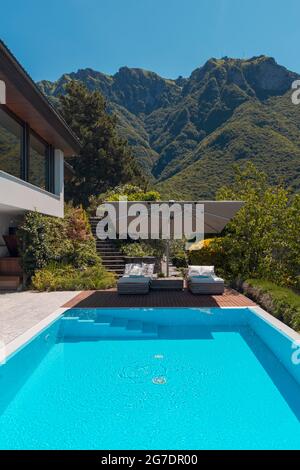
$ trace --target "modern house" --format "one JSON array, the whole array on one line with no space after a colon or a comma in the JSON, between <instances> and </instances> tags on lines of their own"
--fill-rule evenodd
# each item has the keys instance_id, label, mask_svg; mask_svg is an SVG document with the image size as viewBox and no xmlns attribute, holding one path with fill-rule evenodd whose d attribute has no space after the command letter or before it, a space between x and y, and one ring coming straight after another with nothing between
<instances>
[{"instance_id":1,"label":"modern house","mask_svg":"<svg viewBox=\"0 0 300 470\"><path fill-rule=\"evenodd\" d=\"M80 149L80 143L62 118L52 106L33 81L2 41L0 41L0 289L17 285L16 275L16 263L10 258L15 258L13 237L21 217L28 210L35 211L52 216L63 217L64 211L64 156L76 155Z\"/></svg>"}]
</instances>

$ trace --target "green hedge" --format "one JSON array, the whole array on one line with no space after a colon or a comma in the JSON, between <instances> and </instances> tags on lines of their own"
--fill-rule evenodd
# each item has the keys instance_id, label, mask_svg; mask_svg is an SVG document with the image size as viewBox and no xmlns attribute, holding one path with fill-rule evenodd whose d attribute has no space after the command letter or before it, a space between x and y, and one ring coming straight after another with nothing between
<instances>
[{"instance_id":1,"label":"green hedge","mask_svg":"<svg viewBox=\"0 0 300 470\"><path fill-rule=\"evenodd\" d=\"M67 265L56 263L52 263L47 266L37 271L34 275L31 280L33 288L39 291L73 290L105 289L115 286L116 282L114 274L106 271L102 265L98 265L79 269L71 265Z\"/></svg>"},{"instance_id":2,"label":"green hedge","mask_svg":"<svg viewBox=\"0 0 300 470\"><path fill-rule=\"evenodd\" d=\"M85 211L81 208L74 208L66 205L65 212L65 217L62 219L43 215L37 212L27 212L18 231L18 236L20 243L21 260L24 271L29 278L34 274L36 270L46 267L50 262L56 262L73 265L74 267L81 268L99 264L101 261L97 254L95 241L92 235L90 226Z\"/></svg>"},{"instance_id":3,"label":"green hedge","mask_svg":"<svg viewBox=\"0 0 300 470\"><path fill-rule=\"evenodd\" d=\"M215 266L218 273L223 276L226 272L225 265L225 258L224 253L222 247L222 240L223 239L219 238L211 239L204 241L210 243L204 243L204 246L200 249L193 249L188 252L188 261L189 265L204 266Z\"/></svg>"},{"instance_id":4,"label":"green hedge","mask_svg":"<svg viewBox=\"0 0 300 470\"><path fill-rule=\"evenodd\" d=\"M61 219L47 216L34 212L29 212L25 215L24 220L19 229L18 235L20 242L21 259L24 271L28 278L27 284L37 290L41 291L64 290L105 289L115 285L115 276L107 271L102 265L96 250L96 243L92 233L86 213L81 207L77 208L66 206L65 211L65 217Z\"/></svg>"},{"instance_id":5,"label":"green hedge","mask_svg":"<svg viewBox=\"0 0 300 470\"><path fill-rule=\"evenodd\" d=\"M249 279L241 285L243 293L258 303L266 310L289 326L297 331L300 331L300 294L289 288L281 287L269 281L258 279Z\"/></svg>"}]
</instances>

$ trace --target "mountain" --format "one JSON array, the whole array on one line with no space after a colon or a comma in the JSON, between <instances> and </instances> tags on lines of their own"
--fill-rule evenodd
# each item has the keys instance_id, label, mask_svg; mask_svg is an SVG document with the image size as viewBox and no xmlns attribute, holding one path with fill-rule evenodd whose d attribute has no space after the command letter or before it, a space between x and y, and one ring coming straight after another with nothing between
<instances>
[{"instance_id":1,"label":"mountain","mask_svg":"<svg viewBox=\"0 0 300 470\"><path fill-rule=\"evenodd\" d=\"M282 179L296 190L300 190L300 108L291 103L291 83L299 76L277 64L273 58L260 56L245 60L228 58L208 60L204 65L193 71L189 78L165 79L154 73L140 69L123 67L113 76L87 69L64 75L56 82L43 81L39 83L40 88L54 103L58 103L58 96L63 93L67 82L72 79L81 80L91 90L97 89L106 97L109 110L117 115L119 134L128 140L136 157L147 173L153 178L153 182L165 197L204 198L213 197L219 187L232 181L233 164L250 160L268 173L271 183Z\"/></svg>"}]
</instances>

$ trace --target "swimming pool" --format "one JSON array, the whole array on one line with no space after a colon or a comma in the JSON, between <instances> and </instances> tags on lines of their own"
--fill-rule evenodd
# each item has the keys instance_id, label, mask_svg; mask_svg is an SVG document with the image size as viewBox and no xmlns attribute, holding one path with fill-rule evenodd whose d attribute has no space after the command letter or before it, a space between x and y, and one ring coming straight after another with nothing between
<instances>
[{"instance_id":1,"label":"swimming pool","mask_svg":"<svg viewBox=\"0 0 300 470\"><path fill-rule=\"evenodd\" d=\"M300 366L292 361L292 338L269 318L250 308L234 309L211 308L207 309L70 309L9 358L0 368L0 449L300 449Z\"/></svg>"}]
</instances>

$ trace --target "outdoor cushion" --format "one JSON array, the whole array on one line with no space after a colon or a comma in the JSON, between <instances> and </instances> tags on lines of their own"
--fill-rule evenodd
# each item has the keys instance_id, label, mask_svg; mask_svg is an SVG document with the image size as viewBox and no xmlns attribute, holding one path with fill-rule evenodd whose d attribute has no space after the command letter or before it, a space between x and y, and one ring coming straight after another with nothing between
<instances>
[{"instance_id":1,"label":"outdoor cushion","mask_svg":"<svg viewBox=\"0 0 300 470\"><path fill-rule=\"evenodd\" d=\"M154 271L154 264L146 263L142 263L142 265L143 275L146 276L151 277L153 275Z\"/></svg>"},{"instance_id":2,"label":"outdoor cushion","mask_svg":"<svg viewBox=\"0 0 300 470\"><path fill-rule=\"evenodd\" d=\"M211 276L206 276L208 277L200 276L192 276L189 280L190 283L213 283L218 282ZM223 281L224 280L220 281L223 282Z\"/></svg>"},{"instance_id":3,"label":"outdoor cushion","mask_svg":"<svg viewBox=\"0 0 300 470\"><path fill-rule=\"evenodd\" d=\"M125 269L124 274L127 276L141 276L143 275L143 271L142 264L132 263L130 263L125 265Z\"/></svg>"},{"instance_id":4,"label":"outdoor cushion","mask_svg":"<svg viewBox=\"0 0 300 470\"><path fill-rule=\"evenodd\" d=\"M207 279L211 278L211 276L203 275L193 275L190 277L193 277L193 279L198 278L203 279Z\"/></svg>"},{"instance_id":5,"label":"outdoor cushion","mask_svg":"<svg viewBox=\"0 0 300 470\"><path fill-rule=\"evenodd\" d=\"M141 276L128 276L126 277L122 277L118 280L118 284L149 284L150 280L150 278L149 277Z\"/></svg>"},{"instance_id":6,"label":"outdoor cushion","mask_svg":"<svg viewBox=\"0 0 300 470\"><path fill-rule=\"evenodd\" d=\"M214 266L189 266L188 273L188 277L198 276L201 275L210 276L214 275Z\"/></svg>"}]
</instances>

